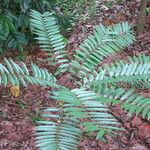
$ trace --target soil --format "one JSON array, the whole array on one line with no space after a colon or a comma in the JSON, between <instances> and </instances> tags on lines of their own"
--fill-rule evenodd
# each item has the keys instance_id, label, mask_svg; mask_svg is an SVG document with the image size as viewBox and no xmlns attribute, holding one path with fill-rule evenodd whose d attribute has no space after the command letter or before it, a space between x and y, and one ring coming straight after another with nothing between
<instances>
[{"instance_id":1,"label":"soil","mask_svg":"<svg viewBox=\"0 0 150 150\"><path fill-rule=\"evenodd\" d=\"M48 91L52 89L39 87L33 85L29 85L28 88L21 87L21 92L19 97L15 98L11 96L10 91L10 87L5 88L0 86L0 150L37 150L37 148L34 140L35 134L34 128L37 121L41 119L41 112L43 108L48 107L55 105L55 103L51 100L49 100L49 96ZM79 150L150 150L150 126L149 121L136 116L132 116L120 108L120 106L114 106L110 108L113 114L120 122L125 129L125 131L119 132L116 137L106 136L107 141L106 143L95 139L93 137L89 137L85 136L81 142L79 146ZM131 1L126 0L119 4L117 2L110 7L103 5L103 8L99 11L98 11L101 7L101 3L97 8L97 12L93 18L85 21L81 21L70 31L69 36L69 43L67 48L70 60L75 49L78 49L78 45L92 32L93 25L101 23L108 25L123 21L127 21L131 23L134 28L136 24L136 18L139 6L139 0ZM147 21L145 25L145 32L137 35L137 42L131 46L127 48L124 52L112 57L107 59L104 63L108 63L113 61L117 59L126 59L129 55L150 54L150 31L150 20L148 15L147 17ZM43 68L47 67L46 68L53 72L56 71L54 67L47 65L47 63L40 61L44 60L45 55L46 54L39 50L26 56L26 61L27 65L31 60ZM67 76L63 75L62 77L59 77L58 82L69 87L72 87L72 84L67 80ZM150 97L150 91L146 91L141 93L147 97Z\"/></svg>"}]
</instances>

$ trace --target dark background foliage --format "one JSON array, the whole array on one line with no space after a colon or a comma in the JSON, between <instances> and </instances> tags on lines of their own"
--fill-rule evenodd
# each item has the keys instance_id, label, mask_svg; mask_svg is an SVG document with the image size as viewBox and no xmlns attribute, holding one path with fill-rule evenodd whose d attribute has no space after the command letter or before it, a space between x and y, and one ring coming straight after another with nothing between
<instances>
[{"instance_id":1,"label":"dark background foliage","mask_svg":"<svg viewBox=\"0 0 150 150\"><path fill-rule=\"evenodd\" d=\"M23 48L27 45L28 45L33 42L33 36L30 31L29 26L29 18L30 10L33 9L37 10L41 12L50 11L52 11L58 20L58 22L61 27L62 31L66 31L69 30L77 18L81 18L81 15L85 9L85 6L90 6L89 13L93 13L91 12L94 11L94 1L88 2L88 0L0 0L0 50L0 54L4 53L5 50L12 49L17 49L21 51L23 54Z\"/></svg>"}]
</instances>

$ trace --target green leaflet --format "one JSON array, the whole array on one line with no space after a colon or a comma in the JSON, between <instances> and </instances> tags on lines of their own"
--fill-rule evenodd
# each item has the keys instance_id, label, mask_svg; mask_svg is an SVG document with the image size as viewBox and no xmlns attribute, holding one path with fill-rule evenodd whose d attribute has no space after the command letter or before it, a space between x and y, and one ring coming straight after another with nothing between
<instances>
[{"instance_id":1,"label":"green leaflet","mask_svg":"<svg viewBox=\"0 0 150 150\"><path fill-rule=\"evenodd\" d=\"M115 54L120 51L127 46L131 44L135 41L135 37L133 35L131 29L130 31L131 27L128 23L125 22L121 23L120 23L111 27L104 27L101 23L100 25L95 27L94 32L94 33L89 36L79 47L79 50L76 50L75 59L72 63L70 68L70 72L73 74L76 74L76 76L82 79L86 74L92 73L92 72L96 66L97 67L104 59L112 54ZM81 65L78 65L79 70L75 71L75 63ZM91 71L84 70L82 69L85 67L86 67Z\"/></svg>"},{"instance_id":2,"label":"green leaflet","mask_svg":"<svg viewBox=\"0 0 150 150\"><path fill-rule=\"evenodd\" d=\"M68 65L69 61L66 57L66 53L64 49L66 45L66 41L64 37L60 34L60 30L56 19L53 14L54 13L46 12L42 14L37 11L33 10L32 9L30 17L31 15L30 23L31 27L33 30L33 31L38 37L35 38L38 42L40 46L42 49L43 50L47 52L49 56L54 56L54 60L55 62L50 62L53 64L56 62L59 64L60 65L56 74L60 74L62 72L66 71L66 69L64 69L64 64Z\"/></svg>"},{"instance_id":3,"label":"green leaflet","mask_svg":"<svg viewBox=\"0 0 150 150\"><path fill-rule=\"evenodd\" d=\"M55 85L56 80L54 76L46 70L41 69L35 65L34 64L30 65L32 66L31 74L30 72L27 68L25 64L23 63L20 64L22 65L19 65L14 62L10 59L10 60L5 59L5 61L6 65L4 65L0 64L0 74L1 78L0 79L0 83L4 85L5 86L9 85L7 84L15 85L19 86L21 84L25 86L27 86L27 83L35 84L39 85L57 87L56 83Z\"/></svg>"}]
</instances>

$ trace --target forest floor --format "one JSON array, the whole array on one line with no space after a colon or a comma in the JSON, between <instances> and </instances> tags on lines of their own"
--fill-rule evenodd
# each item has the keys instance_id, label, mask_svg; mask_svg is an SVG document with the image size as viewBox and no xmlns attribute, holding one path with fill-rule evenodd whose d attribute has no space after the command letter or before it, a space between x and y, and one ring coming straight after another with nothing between
<instances>
[{"instance_id":1,"label":"forest floor","mask_svg":"<svg viewBox=\"0 0 150 150\"><path fill-rule=\"evenodd\" d=\"M48 92L50 89L31 85L26 88L21 88L21 92L18 98L12 97L10 91L9 87L5 88L1 87L0 90L0 150L37 150L34 139L35 135L34 129L36 122L41 119L41 110L45 107L49 107L54 105L54 102L48 98ZM79 146L80 150L150 150L150 125L148 121L139 117L135 116L131 116L120 108L120 106L116 106L110 108L115 117L119 120L123 127L124 127L125 131L121 132L120 131L116 137L111 137L107 136L106 138L108 142L106 143L103 142L90 137L84 137ZM107 25L111 25L123 21L127 21L131 23L134 28L136 21L136 16L139 6L139 1L126 1L122 4L116 4L109 6L102 7L99 13L96 14L94 18L79 22L78 24L73 27L72 31L70 31L69 35L68 53L71 59L72 54L76 48L77 49L79 44L92 32L93 25L100 23ZM106 63L112 62L113 60L120 59L125 59L129 56L138 55L143 53L146 54L150 54L150 31L150 22L150 18L147 18L146 27L145 32L141 34L137 35L137 42L126 49L118 55L107 59ZM41 64L42 58L45 57L44 53L34 47L31 54L27 55L25 59L27 64L32 61L39 65L41 67L49 69L50 71L54 71L55 68L52 67L43 62ZM64 76L59 78L59 83L67 85L65 78L65 74ZM146 97L150 97L150 91L143 91L141 94L145 95Z\"/></svg>"}]
</instances>

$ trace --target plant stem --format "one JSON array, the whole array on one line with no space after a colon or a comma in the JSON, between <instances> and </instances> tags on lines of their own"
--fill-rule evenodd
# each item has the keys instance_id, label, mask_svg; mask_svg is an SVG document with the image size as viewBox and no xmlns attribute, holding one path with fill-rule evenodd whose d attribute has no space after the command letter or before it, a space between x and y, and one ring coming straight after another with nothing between
<instances>
[{"instance_id":1,"label":"plant stem","mask_svg":"<svg viewBox=\"0 0 150 150\"><path fill-rule=\"evenodd\" d=\"M141 0L140 5L139 16L138 14L137 21L137 33L140 33L144 31L145 24L146 18L146 7L149 0Z\"/></svg>"}]
</instances>

